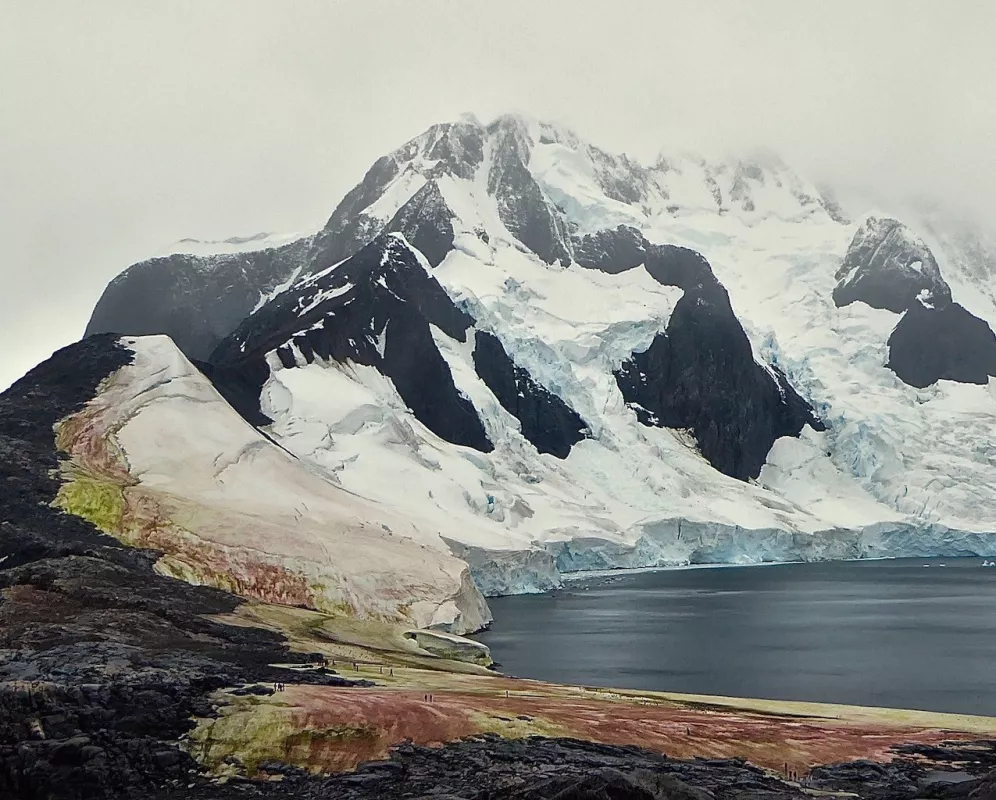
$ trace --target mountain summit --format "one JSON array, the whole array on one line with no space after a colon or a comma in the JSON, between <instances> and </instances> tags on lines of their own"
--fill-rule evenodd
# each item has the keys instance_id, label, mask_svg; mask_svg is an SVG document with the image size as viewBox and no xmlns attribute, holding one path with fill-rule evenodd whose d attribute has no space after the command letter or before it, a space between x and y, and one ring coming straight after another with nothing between
<instances>
[{"instance_id":1,"label":"mountain summit","mask_svg":"<svg viewBox=\"0 0 996 800\"><path fill-rule=\"evenodd\" d=\"M830 198L776 159L712 161L685 154L647 164L600 149L562 127L508 114L484 125L472 118L436 125L375 162L317 233L290 242L272 237L231 243L236 253L174 254L135 265L109 284L87 332L116 332L135 354L134 363L103 384L94 402L107 452L124 454L112 479L123 492L166 492L158 507L186 533L159 543L176 572L219 584L236 575L246 596L272 597L260 576L280 567L280 584L313 605L343 603L358 615L393 615L462 632L487 620L482 595L541 590L558 584L562 571L666 564L996 553L996 463L987 443L996 435L996 401L991 390L996 302L976 290L980 259L927 227L881 215L850 223ZM386 567L371 574L350 558L330 572L315 547L340 553L346 536L357 536ZM191 543L212 554L210 571L190 556ZM89 438L70 451L85 462L95 451ZM239 554L228 567L217 548ZM258 522L242 525L243 504ZM220 423L204 427L209 407Z\"/></svg>"}]
</instances>

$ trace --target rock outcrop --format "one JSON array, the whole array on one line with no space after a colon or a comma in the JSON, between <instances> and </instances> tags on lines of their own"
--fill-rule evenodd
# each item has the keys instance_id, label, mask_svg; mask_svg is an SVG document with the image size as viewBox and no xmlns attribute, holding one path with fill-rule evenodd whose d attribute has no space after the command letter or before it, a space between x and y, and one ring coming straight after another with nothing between
<instances>
[{"instance_id":1,"label":"rock outcrop","mask_svg":"<svg viewBox=\"0 0 996 800\"><path fill-rule=\"evenodd\" d=\"M531 143L528 133L520 120L513 116L498 118L487 130L495 139L495 149L488 176L488 192L494 197L501 220L509 231L526 247L547 263L559 262L565 266L571 262L571 254L568 248L569 233L563 216L558 214L527 167Z\"/></svg>"},{"instance_id":2,"label":"rock outcrop","mask_svg":"<svg viewBox=\"0 0 996 800\"><path fill-rule=\"evenodd\" d=\"M990 376L996 376L996 336L987 322L975 316L953 300L951 289L944 280L935 257L926 244L907 227L895 219L868 217L859 228L836 275L838 282L833 295L838 308L858 301L903 315L889 338L889 367L908 385L923 389L941 380L980 384L986 384Z\"/></svg>"},{"instance_id":3,"label":"rock outcrop","mask_svg":"<svg viewBox=\"0 0 996 800\"><path fill-rule=\"evenodd\" d=\"M695 251L671 246L647 246L645 265L649 274L661 284L679 286L685 293L675 306L665 331L658 333L648 350L634 353L615 374L625 401L633 406L642 424L691 430L703 456L720 472L745 481L758 475L775 440L783 436L796 436L807 423L820 431L823 425L782 374L755 361L750 343L731 306L727 292L716 279L707 261Z\"/></svg>"},{"instance_id":4,"label":"rock outcrop","mask_svg":"<svg viewBox=\"0 0 996 800\"><path fill-rule=\"evenodd\" d=\"M473 319L456 307L401 235L387 235L374 241L337 268L323 271L307 278L250 317L212 355L211 364L222 384L238 384L235 375L258 381L254 394L255 408L246 409L247 419L259 413L259 393L270 371L266 367L267 354L275 351L285 369L313 362L316 358L372 366L392 381L402 399L428 428L447 441L488 452L493 448L471 403L458 392L449 369L433 341L430 324L457 341L466 342Z\"/></svg>"},{"instance_id":5,"label":"rock outcrop","mask_svg":"<svg viewBox=\"0 0 996 800\"><path fill-rule=\"evenodd\" d=\"M567 458L572 446L585 437L587 426L583 419L560 398L538 384L527 372L513 362L496 336L487 332L476 331L473 358L477 373L507 411L520 420L523 436L535 446L538 452L551 454L559 458Z\"/></svg>"},{"instance_id":6,"label":"rock outcrop","mask_svg":"<svg viewBox=\"0 0 996 800\"><path fill-rule=\"evenodd\" d=\"M907 227L895 219L870 216L859 227L836 274L837 284L832 294L838 308L859 301L874 307L902 313L920 298L926 303L939 308L951 303L951 289L943 279L935 257L926 244Z\"/></svg>"},{"instance_id":7,"label":"rock outcrop","mask_svg":"<svg viewBox=\"0 0 996 800\"><path fill-rule=\"evenodd\" d=\"M973 315L962 306L954 302L938 307L931 307L917 301L906 311L889 338L889 366L906 384L921 388L929 386L942 379L964 383L987 384L991 376L996 376L996 335L987 322Z\"/></svg>"},{"instance_id":8,"label":"rock outcrop","mask_svg":"<svg viewBox=\"0 0 996 800\"><path fill-rule=\"evenodd\" d=\"M254 309L261 299L302 269L308 258L312 239L308 237L280 247L257 251L205 256L177 254L141 262L124 271L108 285L93 311L85 332L86 336L105 332L134 335L168 334L189 358L205 360L218 344Z\"/></svg>"}]
</instances>

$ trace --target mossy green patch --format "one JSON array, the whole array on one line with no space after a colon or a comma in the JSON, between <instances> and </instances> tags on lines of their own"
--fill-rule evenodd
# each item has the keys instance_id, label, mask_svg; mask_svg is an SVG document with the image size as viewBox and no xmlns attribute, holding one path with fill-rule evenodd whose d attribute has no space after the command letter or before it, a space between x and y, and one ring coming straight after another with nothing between
<instances>
[{"instance_id":1,"label":"mossy green patch","mask_svg":"<svg viewBox=\"0 0 996 800\"><path fill-rule=\"evenodd\" d=\"M278 761L315 772L334 771L339 760L352 764L351 751L374 752L379 747L381 735L375 728L366 726L340 725L302 730L294 725L292 710L257 698L241 698L230 706L223 707L221 717L202 721L188 737L186 748L195 759L214 773L221 775L242 772L249 777L256 775L260 762Z\"/></svg>"},{"instance_id":2,"label":"mossy green patch","mask_svg":"<svg viewBox=\"0 0 996 800\"><path fill-rule=\"evenodd\" d=\"M123 533L123 523L126 507L123 491L121 487L105 480L97 479L81 473L73 475L73 479L61 487L53 503L54 506L76 516L84 518L106 533L119 536Z\"/></svg>"}]
</instances>

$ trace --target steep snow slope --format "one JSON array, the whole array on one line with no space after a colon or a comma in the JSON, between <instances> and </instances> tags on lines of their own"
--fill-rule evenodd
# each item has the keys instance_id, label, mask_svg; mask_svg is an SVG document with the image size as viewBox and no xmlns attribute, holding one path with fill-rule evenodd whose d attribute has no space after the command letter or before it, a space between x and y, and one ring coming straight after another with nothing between
<instances>
[{"instance_id":1,"label":"steep snow slope","mask_svg":"<svg viewBox=\"0 0 996 800\"><path fill-rule=\"evenodd\" d=\"M465 565L450 555L437 534L331 484L320 472L290 455L243 421L165 336L122 340L135 354L134 363L114 373L84 410L60 425L59 446L73 456L70 481L59 496L63 507L87 517L125 542L156 548L166 553L157 566L162 573L267 601L306 605L334 613L383 618L419 626L440 626L458 633L477 629L491 618L485 603L471 582Z\"/></svg>"}]
</instances>

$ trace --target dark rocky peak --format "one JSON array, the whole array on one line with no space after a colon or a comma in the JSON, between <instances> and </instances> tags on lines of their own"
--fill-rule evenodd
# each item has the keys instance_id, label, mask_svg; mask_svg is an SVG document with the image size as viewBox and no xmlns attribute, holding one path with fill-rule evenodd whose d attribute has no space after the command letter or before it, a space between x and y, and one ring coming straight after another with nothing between
<instances>
[{"instance_id":1,"label":"dark rocky peak","mask_svg":"<svg viewBox=\"0 0 996 800\"><path fill-rule=\"evenodd\" d=\"M492 139L492 152L488 178L488 192L495 200L502 223L517 240L547 263L559 261L565 266L571 263L570 232L564 218L546 197L529 170L528 165L532 142L525 122L520 117L507 116L498 118L487 130Z\"/></svg>"},{"instance_id":2,"label":"dark rocky peak","mask_svg":"<svg viewBox=\"0 0 996 800\"><path fill-rule=\"evenodd\" d=\"M919 388L930 386L940 380L984 384L996 373L996 336L986 321L975 316L953 300L951 290L942 277L938 263L926 243L898 220L871 216L858 229L836 274L838 282L832 295L838 307L860 300L871 306L904 314L888 339L889 355L888 365L904 383Z\"/></svg>"},{"instance_id":3,"label":"dark rocky peak","mask_svg":"<svg viewBox=\"0 0 996 800\"><path fill-rule=\"evenodd\" d=\"M836 274L837 284L832 295L838 308L860 300L873 307L902 313L915 304L918 298L937 309L943 308L952 302L951 290L942 277L937 261L927 245L905 225L896 219L869 216L859 227Z\"/></svg>"},{"instance_id":4,"label":"dark rocky peak","mask_svg":"<svg viewBox=\"0 0 996 800\"><path fill-rule=\"evenodd\" d=\"M128 268L108 285L94 309L85 332L86 336L107 332L135 335L167 334L189 358L204 359L252 311L263 295L268 294L305 266L312 240L308 237L283 246L256 251L205 256L178 254L143 261Z\"/></svg>"},{"instance_id":5,"label":"dark rocky peak","mask_svg":"<svg viewBox=\"0 0 996 800\"><path fill-rule=\"evenodd\" d=\"M914 302L900 320L889 339L889 366L904 383L921 389L943 379L966 383L985 385L991 376L996 376L996 336L987 322L973 315L957 302L936 308L920 302Z\"/></svg>"},{"instance_id":6,"label":"dark rocky peak","mask_svg":"<svg viewBox=\"0 0 996 800\"><path fill-rule=\"evenodd\" d=\"M469 180L473 178L484 159L484 129L477 121L465 119L457 122L434 125L426 135L427 139L424 157L427 161L435 163L427 173L434 177L448 175Z\"/></svg>"},{"instance_id":7,"label":"dark rocky peak","mask_svg":"<svg viewBox=\"0 0 996 800\"><path fill-rule=\"evenodd\" d=\"M595 179L606 196L616 201L632 205L643 203L648 199L652 187L667 196L666 189L655 184L651 170L632 160L626 154L615 155L594 146L587 146L587 151L596 168Z\"/></svg>"},{"instance_id":8,"label":"dark rocky peak","mask_svg":"<svg viewBox=\"0 0 996 800\"><path fill-rule=\"evenodd\" d=\"M498 117L487 126L486 132L496 152L501 151L510 151L522 161L528 163L532 149L535 143L530 131L530 121L518 114L505 114ZM561 141L556 129L550 127L544 131L540 125L542 140L549 142Z\"/></svg>"},{"instance_id":9,"label":"dark rocky peak","mask_svg":"<svg viewBox=\"0 0 996 800\"><path fill-rule=\"evenodd\" d=\"M812 410L779 371L757 364L748 338L733 311L724 287L718 284L688 290L676 304L666 330L658 333L648 350L636 353L616 371L616 380L626 402L634 408L641 423L651 426L691 430L701 453L714 468L734 478L745 480L757 478L774 441L783 436L797 436L807 423L819 430L825 429Z\"/></svg>"},{"instance_id":10,"label":"dark rocky peak","mask_svg":"<svg viewBox=\"0 0 996 800\"><path fill-rule=\"evenodd\" d=\"M281 368L292 369L320 361L350 362L374 367L393 382L403 400L422 423L445 440L487 452L493 449L474 407L458 389L430 330L430 324L458 342L466 342L474 319L457 307L432 275L428 264L400 233L385 234L342 263L303 278L245 321L215 352L209 363L199 364L221 393L251 424L262 426L272 422L260 411L260 391L276 365L267 355L274 352ZM587 434L588 427L578 414L516 364L495 336L479 331L475 334L473 357L476 372L506 410L520 420L522 433L541 452L565 458L573 445Z\"/></svg>"},{"instance_id":11,"label":"dark rocky peak","mask_svg":"<svg viewBox=\"0 0 996 800\"><path fill-rule=\"evenodd\" d=\"M459 120L435 124L391 153L390 157L403 169L407 167L427 176L436 177L447 174L466 179L472 178L484 159L484 127L471 115L464 115Z\"/></svg>"},{"instance_id":12,"label":"dark rocky peak","mask_svg":"<svg viewBox=\"0 0 996 800\"><path fill-rule=\"evenodd\" d=\"M583 237L574 245L579 265L617 274L642 265L659 284L678 287L685 293L676 304L665 331L660 331L647 351L635 352L614 374L623 397L644 425L691 430L703 456L720 472L745 481L757 477L775 440L786 435L797 436L806 423L821 431L825 427L780 371L756 363L750 342L734 312L726 290L715 275L708 261L697 251L673 245L651 244L636 229L623 226Z\"/></svg>"},{"instance_id":13,"label":"dark rocky peak","mask_svg":"<svg viewBox=\"0 0 996 800\"><path fill-rule=\"evenodd\" d=\"M312 270L320 271L352 255L383 232L400 231L401 227L385 224L385 220L366 213L367 209L383 196L391 184L406 172L432 180L446 175L471 180L484 160L484 129L476 120L464 116L460 121L437 124L377 161L368 171L361 182L345 196L317 237L312 256ZM415 237L416 231L411 229L403 231Z\"/></svg>"},{"instance_id":14,"label":"dark rocky peak","mask_svg":"<svg viewBox=\"0 0 996 800\"><path fill-rule=\"evenodd\" d=\"M646 201L653 183L652 171L624 154L614 154L587 143L566 127L539 121L531 121L522 117L510 115L500 119L490 130L510 132L514 136L524 163L529 164L534 147L555 144L580 154L592 163L596 183L609 199L628 204L637 204Z\"/></svg>"},{"instance_id":15,"label":"dark rocky peak","mask_svg":"<svg viewBox=\"0 0 996 800\"><path fill-rule=\"evenodd\" d=\"M360 312L372 304L411 305L417 313L455 339L466 342L466 331L473 323L473 319L455 307L445 291L429 273L420 256L400 233L381 235L353 256L338 264L302 278L247 319L212 355L211 362L222 363L238 358L241 353L259 351L263 353L297 343L308 349L308 339L322 339L316 332L330 325L335 318ZM323 357L338 360L358 356L358 351L375 345L367 337L361 337L345 352L322 353ZM368 334L377 335L383 332L383 326L375 324Z\"/></svg>"},{"instance_id":16,"label":"dark rocky peak","mask_svg":"<svg viewBox=\"0 0 996 800\"><path fill-rule=\"evenodd\" d=\"M839 224L848 225L852 222L847 213L840 204L833 190L829 186L822 185L818 187L819 201L831 219Z\"/></svg>"},{"instance_id":17,"label":"dark rocky peak","mask_svg":"<svg viewBox=\"0 0 996 800\"><path fill-rule=\"evenodd\" d=\"M678 287L686 291L722 288L706 259L695 250L674 245L650 244L637 228L621 225L613 230L605 230L575 238L574 245L575 260L582 267L596 269L611 274L618 274L643 264L652 277L659 283Z\"/></svg>"},{"instance_id":18,"label":"dark rocky peak","mask_svg":"<svg viewBox=\"0 0 996 800\"><path fill-rule=\"evenodd\" d=\"M436 180L430 180L401 208L386 227L386 232L398 232L404 234L408 241L425 256L432 268L438 266L453 248L454 240L454 230L452 222L455 215L446 203Z\"/></svg>"},{"instance_id":19,"label":"dark rocky peak","mask_svg":"<svg viewBox=\"0 0 996 800\"><path fill-rule=\"evenodd\" d=\"M302 367L317 360L354 363L374 367L393 382L401 398L424 425L445 440L486 452L494 449L472 404L456 388L449 368L434 342L430 324L457 341L465 342L473 319L456 307L428 270L428 266L400 233L380 236L345 262L305 278L248 318L215 352L205 370L220 391L245 418L255 425L268 423L259 406L260 392L271 371L266 356L273 351L284 368Z\"/></svg>"},{"instance_id":20,"label":"dark rocky peak","mask_svg":"<svg viewBox=\"0 0 996 800\"><path fill-rule=\"evenodd\" d=\"M719 292L726 296L726 290L715 276L709 263L700 253L689 248L666 245L648 245L645 266L646 270L658 283L679 287L687 293L714 293Z\"/></svg>"},{"instance_id":21,"label":"dark rocky peak","mask_svg":"<svg viewBox=\"0 0 996 800\"><path fill-rule=\"evenodd\" d=\"M379 158L365 175L362 181L345 195L322 230L316 236L311 258L313 270L322 270L340 261L354 253L380 233L383 222L362 213L382 196L387 187L396 179L401 170L398 160L392 155Z\"/></svg>"}]
</instances>

